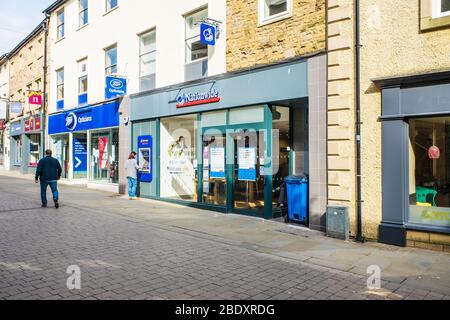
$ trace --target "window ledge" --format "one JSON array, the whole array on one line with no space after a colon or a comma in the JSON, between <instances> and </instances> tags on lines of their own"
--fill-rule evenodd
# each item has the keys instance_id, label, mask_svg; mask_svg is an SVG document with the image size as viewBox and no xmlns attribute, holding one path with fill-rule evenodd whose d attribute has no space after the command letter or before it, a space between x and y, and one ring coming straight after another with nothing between
<instances>
[{"instance_id":1,"label":"window ledge","mask_svg":"<svg viewBox=\"0 0 450 320\"><path fill-rule=\"evenodd\" d=\"M106 11L104 14L103 12L103 16L105 16L114 11L118 9L120 7L118 6L114 7L115 8L108 10L110 11Z\"/></svg>"},{"instance_id":2,"label":"window ledge","mask_svg":"<svg viewBox=\"0 0 450 320\"><path fill-rule=\"evenodd\" d=\"M267 25L287 19L291 18L293 15L291 11L286 11L286 12L275 15L274 16L262 19L259 20L258 27L266 26Z\"/></svg>"},{"instance_id":3,"label":"window ledge","mask_svg":"<svg viewBox=\"0 0 450 320\"><path fill-rule=\"evenodd\" d=\"M56 44L64 40L66 38L64 37L61 38L55 41L55 45Z\"/></svg>"},{"instance_id":4,"label":"window ledge","mask_svg":"<svg viewBox=\"0 0 450 320\"><path fill-rule=\"evenodd\" d=\"M204 57L206 58L201 58L193 61L187 62L185 62L185 65L189 65L199 63L209 59L209 57Z\"/></svg>"},{"instance_id":5,"label":"window ledge","mask_svg":"<svg viewBox=\"0 0 450 320\"><path fill-rule=\"evenodd\" d=\"M89 25L89 23L84 24L83 26L81 26L76 30L77 32L83 29Z\"/></svg>"}]
</instances>

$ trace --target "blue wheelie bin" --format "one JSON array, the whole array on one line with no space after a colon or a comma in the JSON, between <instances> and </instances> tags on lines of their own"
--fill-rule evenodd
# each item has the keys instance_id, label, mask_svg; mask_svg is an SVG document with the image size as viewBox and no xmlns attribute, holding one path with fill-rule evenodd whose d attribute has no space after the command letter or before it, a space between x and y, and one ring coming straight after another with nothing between
<instances>
[{"instance_id":1,"label":"blue wheelie bin","mask_svg":"<svg viewBox=\"0 0 450 320\"><path fill-rule=\"evenodd\" d=\"M307 224L308 214L308 192L309 188L308 180L306 176L290 176L285 179L287 190L288 213L288 217L287 222L291 221L296 222Z\"/></svg>"}]
</instances>

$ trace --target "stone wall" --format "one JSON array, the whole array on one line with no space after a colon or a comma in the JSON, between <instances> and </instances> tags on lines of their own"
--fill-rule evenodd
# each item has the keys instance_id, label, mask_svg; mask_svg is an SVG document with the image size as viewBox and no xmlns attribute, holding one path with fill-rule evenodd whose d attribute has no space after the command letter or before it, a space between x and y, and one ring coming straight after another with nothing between
<instances>
[{"instance_id":1,"label":"stone wall","mask_svg":"<svg viewBox=\"0 0 450 320\"><path fill-rule=\"evenodd\" d=\"M325 29L325 0L313 0L305 1L293 0L292 16L276 22L259 26L258 15L258 0L227 0L227 71L232 71L284 60L324 50L326 44Z\"/></svg>"}]
</instances>

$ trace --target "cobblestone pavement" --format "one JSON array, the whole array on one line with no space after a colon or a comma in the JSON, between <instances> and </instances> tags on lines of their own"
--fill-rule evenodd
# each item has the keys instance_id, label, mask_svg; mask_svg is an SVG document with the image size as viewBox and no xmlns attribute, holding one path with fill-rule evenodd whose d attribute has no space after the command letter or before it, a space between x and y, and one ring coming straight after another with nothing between
<instances>
[{"instance_id":1,"label":"cobblestone pavement","mask_svg":"<svg viewBox=\"0 0 450 320\"><path fill-rule=\"evenodd\" d=\"M366 286L367 277L256 252L240 247L200 237L187 231L163 228L155 224L138 222L119 215L83 206L83 200L119 201L105 193L72 187L61 187L65 199L60 209L40 208L38 190L30 181L0 176L0 299L448 299L450 296L392 282L383 281L381 290L369 291ZM78 265L81 270L81 290L69 290L66 283L69 276L66 271L70 265Z\"/></svg>"}]
</instances>

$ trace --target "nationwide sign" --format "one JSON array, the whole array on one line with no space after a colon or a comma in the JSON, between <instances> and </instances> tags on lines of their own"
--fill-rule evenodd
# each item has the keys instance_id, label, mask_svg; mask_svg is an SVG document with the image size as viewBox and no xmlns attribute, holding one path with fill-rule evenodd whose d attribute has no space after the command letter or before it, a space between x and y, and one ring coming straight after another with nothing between
<instances>
[{"instance_id":1,"label":"nationwide sign","mask_svg":"<svg viewBox=\"0 0 450 320\"><path fill-rule=\"evenodd\" d=\"M178 97L176 107L179 108L189 107L199 105L212 103L216 103L221 101L221 99L219 95L219 91L216 89L211 89L210 91L203 93L198 92L194 93L183 94Z\"/></svg>"},{"instance_id":2,"label":"nationwide sign","mask_svg":"<svg viewBox=\"0 0 450 320\"><path fill-rule=\"evenodd\" d=\"M206 23L202 23L200 26L200 32L201 30L200 36L201 42L202 44L214 46L216 42L216 27Z\"/></svg>"}]
</instances>

